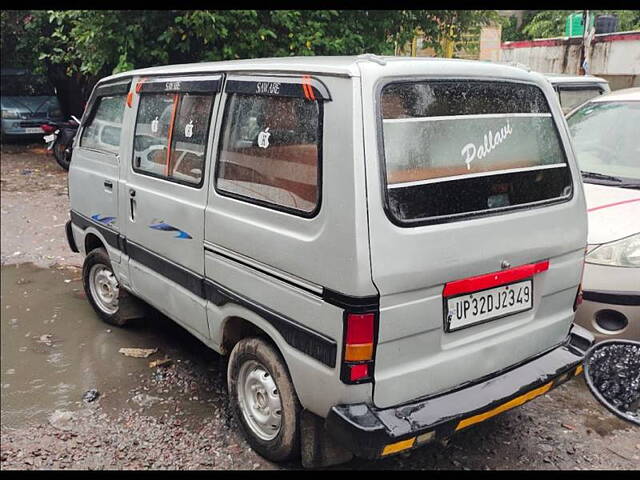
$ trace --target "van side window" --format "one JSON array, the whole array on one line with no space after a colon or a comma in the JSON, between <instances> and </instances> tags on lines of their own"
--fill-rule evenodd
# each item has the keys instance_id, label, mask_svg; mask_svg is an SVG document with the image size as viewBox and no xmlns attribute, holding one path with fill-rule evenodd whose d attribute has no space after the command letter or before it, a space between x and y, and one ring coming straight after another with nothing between
<instances>
[{"instance_id":1,"label":"van side window","mask_svg":"<svg viewBox=\"0 0 640 480\"><path fill-rule=\"evenodd\" d=\"M87 148L105 151L110 153L117 154L119 150L121 134L121 130L125 104L126 95L118 95L114 96L108 96L98 97L94 106L94 112L88 124L84 129L80 141L80 146Z\"/></svg>"},{"instance_id":2,"label":"van side window","mask_svg":"<svg viewBox=\"0 0 640 480\"><path fill-rule=\"evenodd\" d=\"M134 145L134 171L186 184L200 186L202 182L210 119L214 96L210 94L193 94L185 92L181 93L149 93L141 96L135 130Z\"/></svg>"},{"instance_id":3,"label":"van side window","mask_svg":"<svg viewBox=\"0 0 640 480\"><path fill-rule=\"evenodd\" d=\"M231 94L227 102L215 187L226 194L275 208L308 216L314 212L319 203L320 189L321 123L321 103L302 98L238 94Z\"/></svg>"}]
</instances>

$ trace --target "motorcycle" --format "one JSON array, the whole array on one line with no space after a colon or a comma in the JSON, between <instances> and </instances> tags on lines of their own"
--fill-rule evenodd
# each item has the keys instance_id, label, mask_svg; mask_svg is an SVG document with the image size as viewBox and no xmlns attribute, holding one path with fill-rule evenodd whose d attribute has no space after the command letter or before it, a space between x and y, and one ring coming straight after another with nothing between
<instances>
[{"instance_id":1,"label":"motorcycle","mask_svg":"<svg viewBox=\"0 0 640 480\"><path fill-rule=\"evenodd\" d=\"M41 125L42 130L47 134L43 138L48 150L52 150L57 163L64 169L68 171L72 154L72 147L74 139L80 124L80 120L76 117L72 115L70 121L64 122L51 122Z\"/></svg>"}]
</instances>

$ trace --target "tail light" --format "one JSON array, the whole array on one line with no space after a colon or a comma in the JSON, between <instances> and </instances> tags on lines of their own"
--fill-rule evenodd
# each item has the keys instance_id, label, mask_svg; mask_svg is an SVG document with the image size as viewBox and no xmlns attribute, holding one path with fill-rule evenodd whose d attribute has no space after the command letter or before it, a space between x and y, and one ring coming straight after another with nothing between
<instances>
[{"instance_id":1,"label":"tail light","mask_svg":"<svg viewBox=\"0 0 640 480\"><path fill-rule=\"evenodd\" d=\"M363 383L372 381L373 375L375 346L377 338L377 314L372 312L366 313L350 313L346 312L344 318L344 341L343 360L341 374L341 378L344 383L353 384Z\"/></svg>"},{"instance_id":2,"label":"tail light","mask_svg":"<svg viewBox=\"0 0 640 480\"><path fill-rule=\"evenodd\" d=\"M41 124L41 129L45 132L43 133L49 134L53 133L56 129L57 128L53 126L48 124L43 124L42 126Z\"/></svg>"}]
</instances>

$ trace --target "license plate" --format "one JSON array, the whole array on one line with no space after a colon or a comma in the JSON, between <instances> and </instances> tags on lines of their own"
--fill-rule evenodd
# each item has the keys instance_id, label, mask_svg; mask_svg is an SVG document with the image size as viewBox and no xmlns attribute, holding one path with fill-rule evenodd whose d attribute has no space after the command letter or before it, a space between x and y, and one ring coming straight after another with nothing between
<instances>
[{"instance_id":1,"label":"license plate","mask_svg":"<svg viewBox=\"0 0 640 480\"><path fill-rule=\"evenodd\" d=\"M476 324L486 322L531 309L533 304L533 292L532 279L523 281L446 299L445 311L446 316L445 321L446 331L450 332Z\"/></svg>"},{"instance_id":2,"label":"license plate","mask_svg":"<svg viewBox=\"0 0 640 480\"><path fill-rule=\"evenodd\" d=\"M34 134L43 133L43 130L39 127L30 127L24 129L26 134Z\"/></svg>"},{"instance_id":3,"label":"license plate","mask_svg":"<svg viewBox=\"0 0 640 480\"><path fill-rule=\"evenodd\" d=\"M44 141L47 143L51 142L56 139L54 134L51 134L49 135L44 136Z\"/></svg>"}]
</instances>

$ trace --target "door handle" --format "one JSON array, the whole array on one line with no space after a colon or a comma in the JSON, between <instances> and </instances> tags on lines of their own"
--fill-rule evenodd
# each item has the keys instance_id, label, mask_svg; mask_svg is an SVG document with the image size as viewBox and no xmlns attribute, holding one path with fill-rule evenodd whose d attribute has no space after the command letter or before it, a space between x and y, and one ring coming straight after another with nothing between
<instances>
[{"instance_id":1,"label":"door handle","mask_svg":"<svg viewBox=\"0 0 640 480\"><path fill-rule=\"evenodd\" d=\"M131 197L135 197L136 195L136 191L134 189L130 188L129 190L129 194Z\"/></svg>"},{"instance_id":2,"label":"door handle","mask_svg":"<svg viewBox=\"0 0 640 480\"><path fill-rule=\"evenodd\" d=\"M113 187L113 183L111 181L105 180L104 183L104 187L111 190Z\"/></svg>"}]
</instances>

